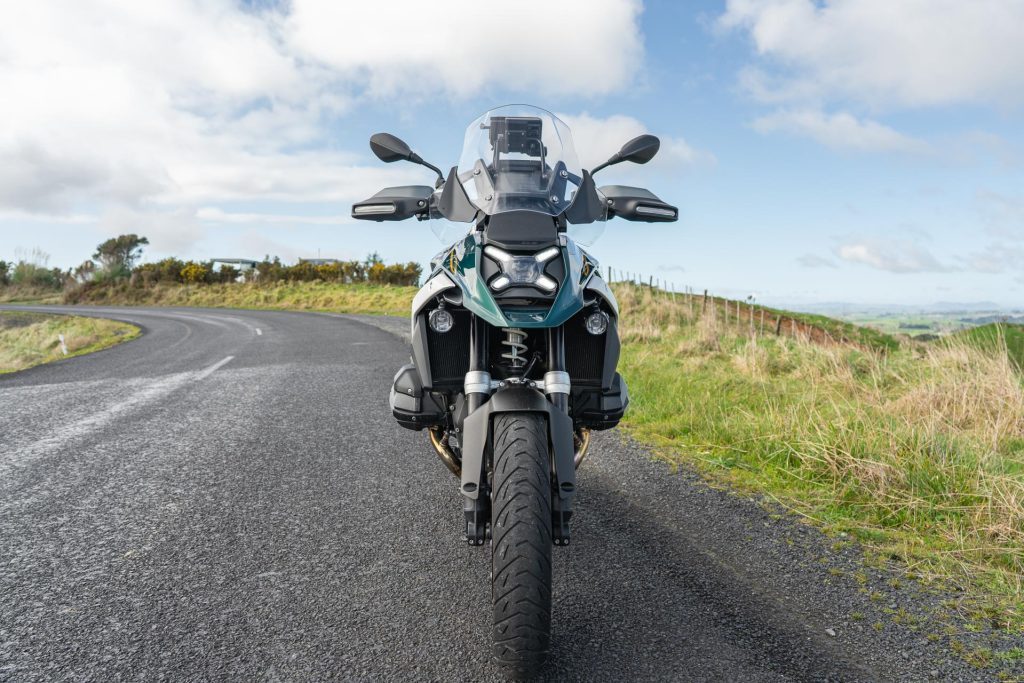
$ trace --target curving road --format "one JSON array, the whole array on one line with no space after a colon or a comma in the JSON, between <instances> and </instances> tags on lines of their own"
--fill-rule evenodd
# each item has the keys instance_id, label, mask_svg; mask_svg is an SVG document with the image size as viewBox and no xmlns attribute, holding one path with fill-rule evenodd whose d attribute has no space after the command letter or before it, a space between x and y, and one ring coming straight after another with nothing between
<instances>
[{"instance_id":1,"label":"curving road","mask_svg":"<svg viewBox=\"0 0 1024 683\"><path fill-rule=\"evenodd\" d=\"M488 658L489 587L486 551L466 547L460 539L461 506L454 481L430 450L424 435L397 428L385 400L394 371L409 355L405 343L382 329L342 316L228 310L57 308L141 325L143 337L109 350L0 378L0 680L489 680L496 676ZM557 679L787 681L922 679L935 675L934 653L925 642L893 643L849 620L851 611L874 609L866 599L835 583L817 557L830 554L827 540L750 502L707 488L691 475L673 475L620 436L604 433L582 469L573 546L556 550L554 661L547 674ZM832 564L855 561L839 554Z\"/></svg>"}]
</instances>

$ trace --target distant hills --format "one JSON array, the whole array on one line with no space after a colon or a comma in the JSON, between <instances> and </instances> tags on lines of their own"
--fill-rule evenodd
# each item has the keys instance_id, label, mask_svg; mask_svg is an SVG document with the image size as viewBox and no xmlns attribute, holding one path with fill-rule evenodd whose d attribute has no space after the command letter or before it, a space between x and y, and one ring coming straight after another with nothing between
<instances>
[{"instance_id":1,"label":"distant hills","mask_svg":"<svg viewBox=\"0 0 1024 683\"><path fill-rule=\"evenodd\" d=\"M842 315L863 314L880 315L947 314L984 313L996 316L1024 316L1024 307L1006 307L990 301L972 302L954 302L941 301L924 305L918 304L907 305L891 304L871 304L844 302L827 302L791 305L790 309L827 315Z\"/></svg>"}]
</instances>

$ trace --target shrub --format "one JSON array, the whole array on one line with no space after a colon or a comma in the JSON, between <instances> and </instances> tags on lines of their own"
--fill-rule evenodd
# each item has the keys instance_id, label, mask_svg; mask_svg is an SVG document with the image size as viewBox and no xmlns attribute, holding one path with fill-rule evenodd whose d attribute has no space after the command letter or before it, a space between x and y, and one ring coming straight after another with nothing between
<instances>
[{"instance_id":1,"label":"shrub","mask_svg":"<svg viewBox=\"0 0 1024 683\"><path fill-rule=\"evenodd\" d=\"M204 282L207 278L209 271L206 267L198 263L189 261L180 271L180 275L183 281L187 283L194 284Z\"/></svg>"}]
</instances>

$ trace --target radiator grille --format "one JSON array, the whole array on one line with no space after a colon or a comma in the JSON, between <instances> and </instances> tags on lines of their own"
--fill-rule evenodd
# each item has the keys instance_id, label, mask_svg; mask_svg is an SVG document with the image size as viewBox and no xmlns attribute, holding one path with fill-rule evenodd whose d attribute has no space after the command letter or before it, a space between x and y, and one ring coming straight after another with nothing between
<instances>
[{"instance_id":1,"label":"radiator grille","mask_svg":"<svg viewBox=\"0 0 1024 683\"><path fill-rule=\"evenodd\" d=\"M446 333L438 333L428 328L427 333L428 349L432 379L434 384L461 384L468 370L470 350L469 346L470 338L469 327L471 320L469 311L449 309L454 318L454 327Z\"/></svg>"},{"instance_id":2,"label":"radiator grille","mask_svg":"<svg viewBox=\"0 0 1024 683\"><path fill-rule=\"evenodd\" d=\"M602 379L605 350L605 335L590 335L578 321L571 321L566 327L565 333L566 355L566 368L573 382L600 385Z\"/></svg>"}]
</instances>

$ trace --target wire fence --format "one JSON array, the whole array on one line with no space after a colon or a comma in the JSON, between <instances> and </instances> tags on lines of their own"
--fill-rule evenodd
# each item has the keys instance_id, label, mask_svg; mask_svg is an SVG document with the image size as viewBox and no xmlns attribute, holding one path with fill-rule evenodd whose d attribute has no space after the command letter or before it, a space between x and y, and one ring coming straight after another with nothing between
<instances>
[{"instance_id":1,"label":"wire fence","mask_svg":"<svg viewBox=\"0 0 1024 683\"><path fill-rule=\"evenodd\" d=\"M732 299L715 295L707 289L698 290L688 285L681 285L658 277L625 270L617 270L609 266L606 269L606 281L610 284L630 284L650 291L653 296L670 300L683 306L690 321L713 315L715 321L748 333L754 337L767 334L826 344L847 343L859 343L840 329L829 329L800 319L789 313L757 304L753 295L744 300Z\"/></svg>"}]
</instances>

